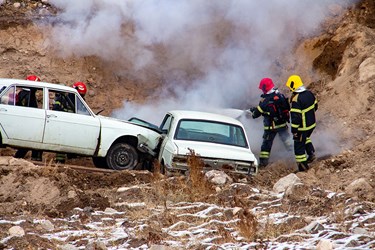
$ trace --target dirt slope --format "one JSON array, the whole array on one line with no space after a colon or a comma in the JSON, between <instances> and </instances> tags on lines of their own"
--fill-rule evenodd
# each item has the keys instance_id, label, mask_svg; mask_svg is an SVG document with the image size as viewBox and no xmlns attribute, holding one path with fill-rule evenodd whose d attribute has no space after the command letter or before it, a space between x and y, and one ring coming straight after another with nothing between
<instances>
[{"instance_id":1,"label":"dirt slope","mask_svg":"<svg viewBox=\"0 0 375 250\"><path fill-rule=\"evenodd\" d=\"M323 181L319 183L324 188L335 190L339 190L354 179L365 176L373 186L375 179L370 177L374 175L374 134L373 123L375 95L374 91L375 72L374 68L375 60L374 54L375 46L373 42L375 37L373 12L375 7L373 1L363 1L343 16L335 16L324 24L327 32L321 35L303 40L295 49L295 54L285 60L289 62L286 67L280 70L280 74L287 76L291 71L299 72L307 84L316 94L319 100L319 112L320 126L324 127L329 131L340 131L342 143L347 150L322 161L315 163L314 169L308 173L300 174L308 180L315 180L320 170L324 171L328 169L332 172L329 176L333 181ZM0 41L1 66L0 73L1 77L23 78L28 74L37 73L43 80L63 83L68 85L77 80L88 82L90 92L87 99L89 104L95 110L106 109L104 113L108 115L113 110L121 106L121 102L114 100L121 100L125 97L128 101L141 102L148 95L150 90L141 88L142 83L114 75L110 69L106 68L98 58L60 58L50 51L43 47L43 35L32 22L44 15L52 15L55 11L53 7L38 1L21 1L23 5L19 8L15 8L13 3L1 4ZM285 170L276 163L264 172L274 172L273 168L281 170L280 175L267 176L267 180L262 181L271 185L281 176L285 175L290 169ZM12 155L14 151L7 149L2 151L2 155ZM344 171L336 171L336 168L353 170L349 174ZM53 156L47 155L45 162L49 163ZM80 162L89 166L90 159ZM151 79L155 85L159 84L157 79ZM334 160L341 163L331 164ZM263 177L258 177L260 184ZM304 64L299 63L302 57ZM70 163L79 163L74 160Z\"/></svg>"},{"instance_id":2,"label":"dirt slope","mask_svg":"<svg viewBox=\"0 0 375 250\"><path fill-rule=\"evenodd\" d=\"M345 164L356 170L359 176L373 166L374 138L373 124L375 91L374 86L375 76L374 69L375 59L374 55L375 47L373 43L375 37L373 12L375 7L373 1L363 1L343 17L330 20L325 24L327 32L319 36L305 39L295 50L295 55L291 56L291 66L282 70L281 74L289 75L289 71L300 72L307 84L316 94L319 99L320 106L318 115L321 121L320 126L325 126L329 129L339 129L350 150L334 157L343 158ZM77 80L88 81L90 91L88 101L95 111L105 108L107 114L122 104L117 101L125 97L130 101L142 102L143 98L147 96L149 90L140 88L142 83L117 77L96 58L60 58L44 48L40 41L44 39L43 35L31 21L35 21L36 16L40 19L40 13L50 15L56 12L53 8L38 1L23 1L24 7L16 8L10 3L1 6L2 13L0 25L1 64L0 73L1 77L23 78L28 74L37 72L43 80L64 83L68 85ZM300 65L296 59L303 58L305 63ZM6 150L2 153L6 155L12 153ZM157 79L149 79L158 84ZM324 161L317 164L324 165Z\"/></svg>"},{"instance_id":3,"label":"dirt slope","mask_svg":"<svg viewBox=\"0 0 375 250\"><path fill-rule=\"evenodd\" d=\"M312 169L305 173L297 174L308 187L342 193L353 180L364 178L374 191L375 185L375 132L373 118L375 114L375 4L373 0L363 0L343 16L334 16L324 24L326 32L313 37L304 38L296 47L294 53L285 59L285 66L278 69L285 78L291 71L300 73L310 89L315 92L319 100L319 111L318 115L320 130L331 131L340 135L340 148L337 153L325 157L312 164ZM0 6L0 77L23 78L28 74L38 74L44 81L64 83L68 85L78 80L87 82L90 91L87 100L95 112L105 108L104 114L108 115L123 104L119 100L142 103L161 82L151 76L145 80L148 84L118 75L111 70L111 66L94 57L74 58L60 58L43 44L44 34L31 22L42 17L53 15L57 10L42 1L24 1L17 9L12 1ZM0 194L0 216L10 217L23 214L34 216L56 217L69 215L74 207L89 207L102 210L119 201L114 191L123 185L150 183L153 177L148 172L127 173L84 173L57 167L50 162L53 156L47 155L44 167L37 167L27 161L14 159L10 157L15 152L11 149L2 149L0 160L1 187ZM292 162L277 161L247 183L252 186L265 190L271 190L276 181L294 171L294 166ZM325 199L318 200L314 204L314 196L308 196L309 202L299 203L301 210L314 215L330 213L333 207L341 206L345 201L339 200L337 204L322 205ZM353 194L353 199L375 203L375 193L359 190ZM92 166L89 158L69 162ZM1 238L7 234L6 229L0 231ZM132 194L127 198L136 200L137 194ZM29 240L31 247L38 245ZM74 193L75 199L70 199Z\"/></svg>"}]
</instances>

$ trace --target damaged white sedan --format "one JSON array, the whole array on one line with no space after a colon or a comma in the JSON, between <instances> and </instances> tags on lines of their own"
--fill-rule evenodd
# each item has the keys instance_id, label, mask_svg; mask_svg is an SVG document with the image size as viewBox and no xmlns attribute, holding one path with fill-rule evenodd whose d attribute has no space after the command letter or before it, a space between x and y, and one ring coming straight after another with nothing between
<instances>
[{"instance_id":1,"label":"damaged white sedan","mask_svg":"<svg viewBox=\"0 0 375 250\"><path fill-rule=\"evenodd\" d=\"M178 110L167 112L159 128L162 135L162 140L160 145L154 153L160 162L163 173L170 174L177 172L184 172L189 171L187 160L191 150L203 160L205 170L220 169L224 169L231 172L252 175L258 173L258 162L251 150L245 130L241 122L233 118L227 116L205 112ZM131 119L133 122L151 127L156 127L138 119ZM146 143L139 145L147 151L148 151Z\"/></svg>"},{"instance_id":2,"label":"damaged white sedan","mask_svg":"<svg viewBox=\"0 0 375 250\"><path fill-rule=\"evenodd\" d=\"M14 79L0 79L0 147L8 147L39 150L53 152L66 153L72 155L92 157L95 167L108 167L115 170L135 169L145 157L142 152L137 149L139 145L138 136L142 134L143 138L148 138L147 143L154 150L160 143L160 133L133 123L95 114L75 89L65 85ZM56 103L60 104L57 109Z\"/></svg>"}]
</instances>

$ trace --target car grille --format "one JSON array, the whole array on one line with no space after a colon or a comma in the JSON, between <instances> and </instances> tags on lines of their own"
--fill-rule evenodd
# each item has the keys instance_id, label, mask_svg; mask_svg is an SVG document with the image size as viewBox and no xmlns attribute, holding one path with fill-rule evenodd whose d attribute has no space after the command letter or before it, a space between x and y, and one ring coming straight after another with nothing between
<instances>
[{"instance_id":1,"label":"car grille","mask_svg":"<svg viewBox=\"0 0 375 250\"><path fill-rule=\"evenodd\" d=\"M200 157L200 158L203 162L205 171L213 170L214 169L226 171L237 173L250 174L255 174L257 173L257 169L253 162L247 161L239 161L222 159L210 158L206 158ZM177 156L173 158L173 160L172 167L177 170L183 170L183 171L188 169L187 156Z\"/></svg>"}]
</instances>

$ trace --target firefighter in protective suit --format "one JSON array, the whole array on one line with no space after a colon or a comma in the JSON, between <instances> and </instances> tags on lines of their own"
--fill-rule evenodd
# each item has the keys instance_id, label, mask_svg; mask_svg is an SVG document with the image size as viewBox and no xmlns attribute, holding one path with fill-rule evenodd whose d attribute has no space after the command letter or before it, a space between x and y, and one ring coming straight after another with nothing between
<instances>
[{"instance_id":1,"label":"firefighter in protective suit","mask_svg":"<svg viewBox=\"0 0 375 250\"><path fill-rule=\"evenodd\" d=\"M315 150L310 137L316 126L316 121L315 112L318 108L317 100L313 93L305 88L299 75L291 75L286 82L286 86L293 92L290 100L291 104L291 131L293 135L295 159L298 165L298 171L307 171L309 168L308 163L312 162L315 158Z\"/></svg>"},{"instance_id":2,"label":"firefighter in protective suit","mask_svg":"<svg viewBox=\"0 0 375 250\"><path fill-rule=\"evenodd\" d=\"M270 154L273 142L278 133L285 147L288 151L292 152L292 144L290 136L288 129L287 122L289 122L289 114L290 106L287 98L275 88L273 81L269 78L263 78L260 82L259 87L262 91L261 99L258 106L250 109L253 118L255 119L261 116L263 116L264 131L263 136L263 141L261 146L261 150L259 158L259 167L264 167L268 165L269 161Z\"/></svg>"}]
</instances>

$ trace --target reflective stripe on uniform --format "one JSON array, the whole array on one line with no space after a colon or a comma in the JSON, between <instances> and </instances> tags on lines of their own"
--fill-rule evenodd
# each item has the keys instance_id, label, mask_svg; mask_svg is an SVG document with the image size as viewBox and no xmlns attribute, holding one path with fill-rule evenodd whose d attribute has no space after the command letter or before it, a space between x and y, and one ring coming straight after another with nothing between
<instances>
[{"instance_id":1,"label":"reflective stripe on uniform","mask_svg":"<svg viewBox=\"0 0 375 250\"><path fill-rule=\"evenodd\" d=\"M264 126L264 130L268 130L282 128L287 126L285 122L284 124L276 125L272 127L273 126Z\"/></svg>"},{"instance_id":2,"label":"reflective stripe on uniform","mask_svg":"<svg viewBox=\"0 0 375 250\"><path fill-rule=\"evenodd\" d=\"M260 106L257 106L258 111L262 113L264 113L264 112Z\"/></svg>"},{"instance_id":3,"label":"reflective stripe on uniform","mask_svg":"<svg viewBox=\"0 0 375 250\"><path fill-rule=\"evenodd\" d=\"M55 158L57 160L65 160L66 158L66 154L58 153L56 153Z\"/></svg>"},{"instance_id":4,"label":"reflective stripe on uniform","mask_svg":"<svg viewBox=\"0 0 375 250\"><path fill-rule=\"evenodd\" d=\"M301 155L295 155L295 158L297 162L303 162L307 161L307 158L305 154Z\"/></svg>"},{"instance_id":5,"label":"reflective stripe on uniform","mask_svg":"<svg viewBox=\"0 0 375 250\"><path fill-rule=\"evenodd\" d=\"M312 125L308 127L298 128L299 131L307 131L312 129L316 127L316 123L312 124Z\"/></svg>"},{"instance_id":6,"label":"reflective stripe on uniform","mask_svg":"<svg viewBox=\"0 0 375 250\"><path fill-rule=\"evenodd\" d=\"M299 109L293 108L290 110L290 112L301 113L303 112Z\"/></svg>"},{"instance_id":7,"label":"reflective stripe on uniform","mask_svg":"<svg viewBox=\"0 0 375 250\"><path fill-rule=\"evenodd\" d=\"M259 158L267 158L268 159L270 155L270 152L265 151L261 151L260 154Z\"/></svg>"},{"instance_id":8,"label":"reflective stripe on uniform","mask_svg":"<svg viewBox=\"0 0 375 250\"><path fill-rule=\"evenodd\" d=\"M291 127L294 128L298 128L299 126L299 124L293 124L292 122Z\"/></svg>"},{"instance_id":9,"label":"reflective stripe on uniform","mask_svg":"<svg viewBox=\"0 0 375 250\"><path fill-rule=\"evenodd\" d=\"M302 126L301 128L299 124L293 124L292 122L291 127L294 128L298 128L298 131L307 131L312 129L316 127L316 123L313 124L307 127L306 122L306 116L305 114L311 110L315 108L315 106L317 103L316 99L314 103L314 104L305 109L302 110L294 108L291 109L290 112L301 113L302 121Z\"/></svg>"},{"instance_id":10,"label":"reflective stripe on uniform","mask_svg":"<svg viewBox=\"0 0 375 250\"><path fill-rule=\"evenodd\" d=\"M306 138L306 144L311 143L312 143L311 139L309 138L310 137Z\"/></svg>"},{"instance_id":11,"label":"reflective stripe on uniform","mask_svg":"<svg viewBox=\"0 0 375 250\"><path fill-rule=\"evenodd\" d=\"M257 106L258 111L263 114L267 115L271 115L270 114L269 112L265 112L260 106Z\"/></svg>"}]
</instances>

